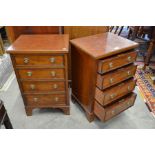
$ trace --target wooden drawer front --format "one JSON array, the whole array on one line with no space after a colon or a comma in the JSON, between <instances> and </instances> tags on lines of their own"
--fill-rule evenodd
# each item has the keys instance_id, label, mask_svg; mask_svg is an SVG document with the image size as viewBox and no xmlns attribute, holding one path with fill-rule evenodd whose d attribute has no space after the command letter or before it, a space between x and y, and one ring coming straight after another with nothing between
<instances>
[{"instance_id":1,"label":"wooden drawer front","mask_svg":"<svg viewBox=\"0 0 155 155\"><path fill-rule=\"evenodd\" d=\"M26 55L22 56L24 55L17 55L15 58L15 62L17 66L20 65L28 66L31 65L47 65L60 66L64 66L64 58L63 56L49 55L30 55L24 56Z\"/></svg>"},{"instance_id":2,"label":"wooden drawer front","mask_svg":"<svg viewBox=\"0 0 155 155\"><path fill-rule=\"evenodd\" d=\"M26 100L28 106L36 106L34 107L39 106L37 107L42 106L62 105L66 104L66 98L64 94L63 95L58 94L56 95L27 95L25 96Z\"/></svg>"},{"instance_id":3,"label":"wooden drawer front","mask_svg":"<svg viewBox=\"0 0 155 155\"><path fill-rule=\"evenodd\" d=\"M41 79L64 79L64 69L19 69L19 73L20 79L38 79L36 80Z\"/></svg>"},{"instance_id":4,"label":"wooden drawer front","mask_svg":"<svg viewBox=\"0 0 155 155\"><path fill-rule=\"evenodd\" d=\"M38 81L39 82L35 81L31 82L33 81L23 81L22 84L23 89L24 93L34 93L32 92L42 93L42 92L44 93L54 91L65 91L65 83L63 82L53 81L55 82L48 82L48 81L46 82Z\"/></svg>"},{"instance_id":5,"label":"wooden drawer front","mask_svg":"<svg viewBox=\"0 0 155 155\"><path fill-rule=\"evenodd\" d=\"M102 60L99 62L98 71L100 74L116 69L128 64L133 63L135 61L137 53L134 51L133 52L129 52L125 54L121 54L108 59Z\"/></svg>"},{"instance_id":6,"label":"wooden drawer front","mask_svg":"<svg viewBox=\"0 0 155 155\"><path fill-rule=\"evenodd\" d=\"M97 77L97 84L96 84L100 89L104 89L119 83L134 76L136 70L136 66L132 65L122 68L118 69L117 70L112 72L113 73L110 73L103 75L98 74Z\"/></svg>"},{"instance_id":7,"label":"wooden drawer front","mask_svg":"<svg viewBox=\"0 0 155 155\"><path fill-rule=\"evenodd\" d=\"M131 90L132 92L135 86L135 80L131 79L129 80L127 80L127 81L113 87L105 90L106 91L102 91L98 88L96 88L95 99L102 105L106 105L117 99L118 99L131 92Z\"/></svg>"},{"instance_id":8,"label":"wooden drawer front","mask_svg":"<svg viewBox=\"0 0 155 155\"><path fill-rule=\"evenodd\" d=\"M116 103L112 105L107 107L106 110L105 121L110 119L111 118L115 116L121 112L134 105L134 103L136 98L136 94L132 93L132 94L128 96L123 99L122 99Z\"/></svg>"},{"instance_id":9,"label":"wooden drawer front","mask_svg":"<svg viewBox=\"0 0 155 155\"><path fill-rule=\"evenodd\" d=\"M103 121L106 121L112 118L120 113L125 110L134 105L135 99L136 99L136 95L135 93L131 93L131 94L120 100L116 102L111 105L106 107L107 108L102 107L97 101L95 101L94 108L94 112L97 117Z\"/></svg>"}]
</instances>

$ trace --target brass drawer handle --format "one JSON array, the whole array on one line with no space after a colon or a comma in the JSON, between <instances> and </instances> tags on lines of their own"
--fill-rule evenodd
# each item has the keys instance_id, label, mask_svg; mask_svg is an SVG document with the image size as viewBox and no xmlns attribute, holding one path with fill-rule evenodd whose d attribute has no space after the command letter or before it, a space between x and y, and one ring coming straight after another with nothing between
<instances>
[{"instance_id":1,"label":"brass drawer handle","mask_svg":"<svg viewBox=\"0 0 155 155\"><path fill-rule=\"evenodd\" d=\"M59 98L57 97L55 97L55 101L58 102L59 100Z\"/></svg>"},{"instance_id":2,"label":"brass drawer handle","mask_svg":"<svg viewBox=\"0 0 155 155\"><path fill-rule=\"evenodd\" d=\"M53 63L55 62L55 58L53 56L51 59L50 57L50 62Z\"/></svg>"},{"instance_id":3,"label":"brass drawer handle","mask_svg":"<svg viewBox=\"0 0 155 155\"><path fill-rule=\"evenodd\" d=\"M115 114L115 110L112 110L111 113L113 116Z\"/></svg>"},{"instance_id":4,"label":"brass drawer handle","mask_svg":"<svg viewBox=\"0 0 155 155\"><path fill-rule=\"evenodd\" d=\"M128 101L127 103L128 107L130 105L130 101Z\"/></svg>"},{"instance_id":5,"label":"brass drawer handle","mask_svg":"<svg viewBox=\"0 0 155 155\"><path fill-rule=\"evenodd\" d=\"M24 58L24 62L25 64L29 63L29 58Z\"/></svg>"},{"instance_id":6,"label":"brass drawer handle","mask_svg":"<svg viewBox=\"0 0 155 155\"><path fill-rule=\"evenodd\" d=\"M127 87L128 91L131 91L131 87L129 86Z\"/></svg>"},{"instance_id":7,"label":"brass drawer handle","mask_svg":"<svg viewBox=\"0 0 155 155\"><path fill-rule=\"evenodd\" d=\"M38 98L34 98L34 100L33 98L34 102L38 102Z\"/></svg>"},{"instance_id":8,"label":"brass drawer handle","mask_svg":"<svg viewBox=\"0 0 155 155\"><path fill-rule=\"evenodd\" d=\"M129 71L127 71L127 75L130 76L131 74L131 72Z\"/></svg>"},{"instance_id":9,"label":"brass drawer handle","mask_svg":"<svg viewBox=\"0 0 155 155\"><path fill-rule=\"evenodd\" d=\"M30 87L33 91L35 89L35 85L33 84L31 84Z\"/></svg>"},{"instance_id":10,"label":"brass drawer handle","mask_svg":"<svg viewBox=\"0 0 155 155\"><path fill-rule=\"evenodd\" d=\"M119 87L123 87L121 86L125 85L125 83L121 83L120 82Z\"/></svg>"},{"instance_id":11,"label":"brass drawer handle","mask_svg":"<svg viewBox=\"0 0 155 155\"><path fill-rule=\"evenodd\" d=\"M125 99L122 99L118 102L121 103L125 101Z\"/></svg>"},{"instance_id":12,"label":"brass drawer handle","mask_svg":"<svg viewBox=\"0 0 155 155\"><path fill-rule=\"evenodd\" d=\"M57 83L56 85L55 83L53 86L54 89L57 89L58 87Z\"/></svg>"},{"instance_id":13,"label":"brass drawer handle","mask_svg":"<svg viewBox=\"0 0 155 155\"><path fill-rule=\"evenodd\" d=\"M111 63L113 62L109 63L109 67L112 68L113 67L113 63Z\"/></svg>"},{"instance_id":14,"label":"brass drawer handle","mask_svg":"<svg viewBox=\"0 0 155 155\"><path fill-rule=\"evenodd\" d=\"M131 56L128 56L127 60L130 62L131 60Z\"/></svg>"},{"instance_id":15,"label":"brass drawer handle","mask_svg":"<svg viewBox=\"0 0 155 155\"><path fill-rule=\"evenodd\" d=\"M115 81L114 80L113 78L110 78L110 82L111 84Z\"/></svg>"},{"instance_id":16,"label":"brass drawer handle","mask_svg":"<svg viewBox=\"0 0 155 155\"><path fill-rule=\"evenodd\" d=\"M117 95L115 94L111 94L110 97L112 99Z\"/></svg>"},{"instance_id":17,"label":"brass drawer handle","mask_svg":"<svg viewBox=\"0 0 155 155\"><path fill-rule=\"evenodd\" d=\"M55 71L51 71L51 74L54 78L56 76L56 72Z\"/></svg>"},{"instance_id":18,"label":"brass drawer handle","mask_svg":"<svg viewBox=\"0 0 155 155\"><path fill-rule=\"evenodd\" d=\"M28 77L32 76L32 72L27 72L27 76L30 76Z\"/></svg>"}]
</instances>

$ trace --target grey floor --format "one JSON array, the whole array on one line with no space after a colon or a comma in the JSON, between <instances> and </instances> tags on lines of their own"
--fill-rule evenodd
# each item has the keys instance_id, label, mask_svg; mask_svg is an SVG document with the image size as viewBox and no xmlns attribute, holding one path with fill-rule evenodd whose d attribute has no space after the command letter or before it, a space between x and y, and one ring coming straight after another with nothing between
<instances>
[{"instance_id":1,"label":"grey floor","mask_svg":"<svg viewBox=\"0 0 155 155\"><path fill-rule=\"evenodd\" d=\"M68 128L72 128L74 129L79 128L86 129L90 128L95 129L130 129L135 128L133 129L142 128L155 128L155 119L151 113L149 111L145 104L141 98L137 89L136 87L135 91L138 95L134 106L119 115L111 120L105 123L101 122L96 118L94 122L90 123L87 120L82 110L79 105L71 103L71 115L69 116L65 115L60 111L62 110L54 109L44 109L40 110L38 109L34 110L33 115L28 117L26 115L24 109L23 101L21 97L20 93L16 79L14 79L8 90L4 92L0 92L0 97L4 102L14 128L19 129L41 129L64 128L64 129Z\"/></svg>"}]
</instances>

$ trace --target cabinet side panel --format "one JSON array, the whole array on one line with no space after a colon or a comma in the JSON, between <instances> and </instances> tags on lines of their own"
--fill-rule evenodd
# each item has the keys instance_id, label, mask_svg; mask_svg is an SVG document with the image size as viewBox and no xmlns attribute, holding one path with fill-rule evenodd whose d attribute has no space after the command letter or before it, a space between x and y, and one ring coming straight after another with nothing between
<instances>
[{"instance_id":1,"label":"cabinet side panel","mask_svg":"<svg viewBox=\"0 0 155 155\"><path fill-rule=\"evenodd\" d=\"M84 109L88 112L92 112L93 110L94 95L96 82L96 78L97 66L96 60L91 57L79 49L75 47L72 44L71 49L71 55L72 73L72 93L78 100L82 105Z\"/></svg>"}]
</instances>

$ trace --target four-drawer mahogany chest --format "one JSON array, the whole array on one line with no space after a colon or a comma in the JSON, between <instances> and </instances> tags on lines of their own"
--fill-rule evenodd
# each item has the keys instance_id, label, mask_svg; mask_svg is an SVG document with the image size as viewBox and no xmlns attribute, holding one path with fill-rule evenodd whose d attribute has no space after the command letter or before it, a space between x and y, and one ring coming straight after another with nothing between
<instances>
[{"instance_id":1,"label":"four-drawer mahogany chest","mask_svg":"<svg viewBox=\"0 0 155 155\"><path fill-rule=\"evenodd\" d=\"M136 83L134 77L136 67L134 63L137 54L135 50L138 44L134 42L111 33L104 33L95 35L71 40L71 54L72 76L72 102L78 102L83 108L89 121L93 121L96 115L101 121L107 121L135 104L136 95L133 91ZM69 37L66 33L65 35L22 35L8 48L7 52L10 53L15 72L24 102L27 115L32 115L32 110L35 108L59 108L63 110L66 115L70 113L68 82L68 64L69 42Z\"/></svg>"},{"instance_id":2,"label":"four-drawer mahogany chest","mask_svg":"<svg viewBox=\"0 0 155 155\"><path fill-rule=\"evenodd\" d=\"M72 98L73 102L78 102L83 108L89 121L93 121L96 115L101 121L106 121L112 118L118 114L132 106L133 106L136 96L136 94L132 92L134 89L136 83L133 77L135 73L136 69L134 63L137 54L134 49L139 45L134 42L111 33L104 33L95 35L71 40L71 49L72 83Z\"/></svg>"},{"instance_id":3,"label":"four-drawer mahogany chest","mask_svg":"<svg viewBox=\"0 0 155 155\"><path fill-rule=\"evenodd\" d=\"M65 114L69 114L70 109L69 102L68 79L68 57L69 41L69 37L66 33L65 35L22 35L8 48L7 52L10 53L16 75L17 79L21 92L24 102L27 115L32 115L32 110L35 108L59 108L63 110Z\"/></svg>"}]
</instances>

